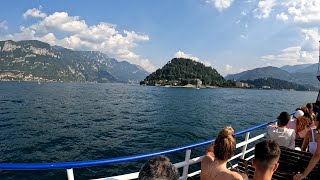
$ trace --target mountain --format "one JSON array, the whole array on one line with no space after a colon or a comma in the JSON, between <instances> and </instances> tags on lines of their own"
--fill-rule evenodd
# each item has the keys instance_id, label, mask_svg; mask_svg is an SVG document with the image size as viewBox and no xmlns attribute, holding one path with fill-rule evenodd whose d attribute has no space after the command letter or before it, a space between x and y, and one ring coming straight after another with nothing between
<instances>
[{"instance_id":1,"label":"mountain","mask_svg":"<svg viewBox=\"0 0 320 180\"><path fill-rule=\"evenodd\" d=\"M299 65L288 65L280 67L280 69L284 70L290 73L294 73L301 70L306 68L307 67L313 65L311 64L303 64Z\"/></svg>"},{"instance_id":2,"label":"mountain","mask_svg":"<svg viewBox=\"0 0 320 180\"><path fill-rule=\"evenodd\" d=\"M273 67L269 66L267 67L257 68L239 73L230 75L227 75L225 78L229 80L234 80L238 81L243 80L241 81L260 79L273 78L295 83L309 87L317 87L319 82L318 81L316 77L317 72L318 64L311 64L313 65L308 65L288 66L284 66L288 71L283 70L282 68Z\"/></svg>"},{"instance_id":3,"label":"mountain","mask_svg":"<svg viewBox=\"0 0 320 180\"><path fill-rule=\"evenodd\" d=\"M276 67L268 66L269 67L256 68L252 70L250 70L235 74L227 75L225 78L229 80L238 80L236 81L245 80L251 80L263 78L269 78L269 77L283 80L290 81L291 81L292 78L290 73L286 71Z\"/></svg>"},{"instance_id":4,"label":"mountain","mask_svg":"<svg viewBox=\"0 0 320 180\"><path fill-rule=\"evenodd\" d=\"M267 86L271 88L272 89L291 89L299 91L317 90L315 87L311 86L300 85L295 83L290 82L278 79L270 78L261 78L259 79L243 81L241 82L247 83L252 86L252 85L256 88L262 88L265 86Z\"/></svg>"},{"instance_id":5,"label":"mountain","mask_svg":"<svg viewBox=\"0 0 320 180\"><path fill-rule=\"evenodd\" d=\"M31 80L54 81L81 82L128 82L135 81L137 82L145 78L149 74L142 67L123 61L120 62L113 58L108 57L107 55L97 51L76 51L59 46L51 46L48 44L40 41L32 40L20 41L16 42L10 40L6 41L0 41L0 80Z\"/></svg>"},{"instance_id":6,"label":"mountain","mask_svg":"<svg viewBox=\"0 0 320 180\"><path fill-rule=\"evenodd\" d=\"M162 85L181 85L183 86L189 84L198 85L200 79L201 80L201 84L205 85L218 86L232 86L232 82L226 81L213 67L208 67L201 63L190 59L180 58L174 58L161 68L157 70L145 78L140 84L153 85L159 84Z\"/></svg>"}]
</instances>

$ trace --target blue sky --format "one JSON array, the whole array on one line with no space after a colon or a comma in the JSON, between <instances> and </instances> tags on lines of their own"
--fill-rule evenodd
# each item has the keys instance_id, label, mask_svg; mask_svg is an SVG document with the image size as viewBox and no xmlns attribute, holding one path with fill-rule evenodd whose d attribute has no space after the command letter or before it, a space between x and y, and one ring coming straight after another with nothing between
<instances>
[{"instance_id":1,"label":"blue sky","mask_svg":"<svg viewBox=\"0 0 320 180\"><path fill-rule=\"evenodd\" d=\"M105 53L120 60L125 60L139 65L150 71L162 66L173 57L188 57L212 66L224 75L258 67L271 65L276 66L290 65L317 62L318 58L317 50L319 37L318 32L320 21L320 1L314 0L284 0L280 1L272 0L259 1L255 0L141 0L134 1L130 0L86 1L80 0L76 1L66 0L61 2L40 0L36 1L27 0L23 1L8 0L2 2L0 9L0 39L5 40L9 39L16 40L35 39L77 50L97 50Z\"/></svg>"}]
</instances>

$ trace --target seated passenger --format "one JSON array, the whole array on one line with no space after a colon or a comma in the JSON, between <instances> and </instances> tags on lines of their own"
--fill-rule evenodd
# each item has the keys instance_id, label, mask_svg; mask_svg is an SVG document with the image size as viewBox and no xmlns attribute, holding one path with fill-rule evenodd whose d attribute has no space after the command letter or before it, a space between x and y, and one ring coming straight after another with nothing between
<instances>
[{"instance_id":1,"label":"seated passenger","mask_svg":"<svg viewBox=\"0 0 320 180\"><path fill-rule=\"evenodd\" d=\"M276 142L277 142L279 146L282 146L287 147L291 149L294 149L295 147L295 137L296 135L294 130L286 127L290 118L289 114L286 112L282 112L278 117L278 121L276 126L276 124L272 124L267 126L267 132L268 136Z\"/></svg>"},{"instance_id":2,"label":"seated passenger","mask_svg":"<svg viewBox=\"0 0 320 180\"><path fill-rule=\"evenodd\" d=\"M303 116L304 116L304 112L301 110L297 110L289 121L287 125L288 128L296 130L296 127L297 119Z\"/></svg>"},{"instance_id":3,"label":"seated passenger","mask_svg":"<svg viewBox=\"0 0 320 180\"><path fill-rule=\"evenodd\" d=\"M287 125L288 128L295 130L296 134L296 138L304 138L308 130L309 130L312 128L314 128L314 126L309 116L310 115L308 109L304 111L306 111L306 114L305 112L301 110L297 110L293 116L294 117L290 119ZM302 109L304 108L299 108Z\"/></svg>"},{"instance_id":4,"label":"seated passenger","mask_svg":"<svg viewBox=\"0 0 320 180\"><path fill-rule=\"evenodd\" d=\"M168 158L164 156L159 156L151 159L146 163L144 165L140 171L139 173L138 180L178 180L180 176L178 171L176 167L170 162L169 158Z\"/></svg>"},{"instance_id":5,"label":"seated passenger","mask_svg":"<svg viewBox=\"0 0 320 180\"><path fill-rule=\"evenodd\" d=\"M230 158L235 154L236 148L236 141L234 135L234 131L232 127L226 125L219 134L215 141L211 143L207 152L202 160L201 165L201 170L200 179L203 180L243 180L243 179L247 180L249 178L244 174L240 174L236 172L232 171L227 168L227 163Z\"/></svg>"},{"instance_id":6,"label":"seated passenger","mask_svg":"<svg viewBox=\"0 0 320 180\"><path fill-rule=\"evenodd\" d=\"M308 132L305 137L303 143L302 147L302 151L306 151L307 147L308 147L310 153L313 154L313 155L307 167L304 171L303 173L298 174L294 176L294 180L298 180L306 178L308 175L320 160L320 126L318 126L317 129L313 129L309 131Z\"/></svg>"},{"instance_id":7,"label":"seated passenger","mask_svg":"<svg viewBox=\"0 0 320 180\"><path fill-rule=\"evenodd\" d=\"M296 121L296 138L304 138L307 132L313 128L311 120L307 117L305 116L301 116L303 117L299 117Z\"/></svg>"},{"instance_id":8,"label":"seated passenger","mask_svg":"<svg viewBox=\"0 0 320 180\"><path fill-rule=\"evenodd\" d=\"M312 122L315 120L315 116L316 116L313 108L313 104L312 103L308 103L307 105L306 103L306 107L308 110L308 114L306 114L307 118L308 116Z\"/></svg>"},{"instance_id":9,"label":"seated passenger","mask_svg":"<svg viewBox=\"0 0 320 180\"><path fill-rule=\"evenodd\" d=\"M253 180L271 180L272 178L273 173L275 172L278 167L279 163L278 162L280 155L280 150L279 146L275 141L271 140L265 140L261 142L260 142L255 145L255 156L253 160L252 159L252 164L255 169Z\"/></svg>"}]
</instances>

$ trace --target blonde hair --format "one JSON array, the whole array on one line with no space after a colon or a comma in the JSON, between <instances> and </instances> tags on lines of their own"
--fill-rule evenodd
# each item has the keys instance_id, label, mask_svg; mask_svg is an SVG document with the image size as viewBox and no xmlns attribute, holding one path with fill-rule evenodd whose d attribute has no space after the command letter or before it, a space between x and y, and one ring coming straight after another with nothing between
<instances>
[{"instance_id":1,"label":"blonde hair","mask_svg":"<svg viewBox=\"0 0 320 180\"><path fill-rule=\"evenodd\" d=\"M220 132L218 136L215 141L214 152L215 157L219 159L220 160L227 160L231 158L235 153L236 149L236 141L234 135L234 129L230 126L225 126Z\"/></svg>"}]
</instances>

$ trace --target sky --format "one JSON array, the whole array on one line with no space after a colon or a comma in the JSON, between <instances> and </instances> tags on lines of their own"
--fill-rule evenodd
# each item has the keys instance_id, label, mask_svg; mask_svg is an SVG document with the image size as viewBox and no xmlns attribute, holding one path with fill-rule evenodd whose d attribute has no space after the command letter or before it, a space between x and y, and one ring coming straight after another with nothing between
<instances>
[{"instance_id":1,"label":"sky","mask_svg":"<svg viewBox=\"0 0 320 180\"><path fill-rule=\"evenodd\" d=\"M320 0L195 0L99 0L66 0L62 1L28 0L3 0L0 7L0 40L12 40L16 41L34 39L76 50L91 50L100 51L119 60L125 60L141 66L151 72L161 67L174 57L184 57L199 61L218 70L223 75L231 74L258 67L302 64L318 62L320 14Z\"/></svg>"}]
</instances>

